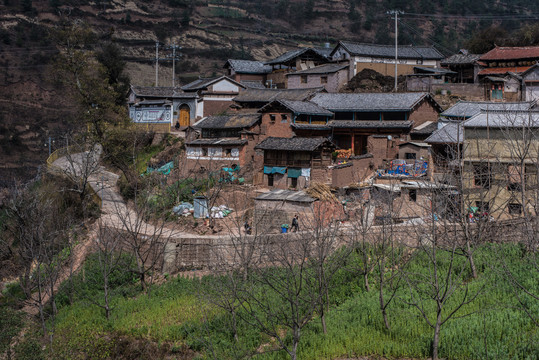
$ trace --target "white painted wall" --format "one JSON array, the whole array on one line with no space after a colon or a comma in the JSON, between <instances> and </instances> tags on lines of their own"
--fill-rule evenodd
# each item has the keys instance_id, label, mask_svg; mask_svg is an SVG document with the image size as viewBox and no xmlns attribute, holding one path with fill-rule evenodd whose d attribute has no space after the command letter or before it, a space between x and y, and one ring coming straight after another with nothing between
<instances>
[{"instance_id":1,"label":"white painted wall","mask_svg":"<svg viewBox=\"0 0 539 360\"><path fill-rule=\"evenodd\" d=\"M212 85L213 91L216 92L239 92L239 87L235 84L226 79L224 79Z\"/></svg>"}]
</instances>

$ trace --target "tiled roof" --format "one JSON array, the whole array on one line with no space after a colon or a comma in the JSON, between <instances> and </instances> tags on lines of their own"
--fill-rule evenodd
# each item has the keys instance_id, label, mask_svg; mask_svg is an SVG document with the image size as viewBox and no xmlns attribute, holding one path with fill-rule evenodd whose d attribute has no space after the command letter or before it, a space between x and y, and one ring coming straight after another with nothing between
<instances>
[{"instance_id":1,"label":"tiled roof","mask_svg":"<svg viewBox=\"0 0 539 360\"><path fill-rule=\"evenodd\" d=\"M301 202L305 202L310 203L314 202L316 199L309 196L303 191L296 191L280 189L277 189L264 193L258 196L255 200L283 201Z\"/></svg>"},{"instance_id":2,"label":"tiled roof","mask_svg":"<svg viewBox=\"0 0 539 360\"><path fill-rule=\"evenodd\" d=\"M521 111L482 111L464 122L463 125L465 128L474 127L483 128L487 127L496 128L494 127L503 128L522 127L539 128L539 112Z\"/></svg>"},{"instance_id":3,"label":"tiled roof","mask_svg":"<svg viewBox=\"0 0 539 360\"><path fill-rule=\"evenodd\" d=\"M323 90L323 87L318 88L296 89L248 89L241 92L238 96L234 98L234 101L242 103L257 102L262 102L266 103L275 100L283 99L300 101L308 99L313 95Z\"/></svg>"},{"instance_id":4,"label":"tiled roof","mask_svg":"<svg viewBox=\"0 0 539 360\"><path fill-rule=\"evenodd\" d=\"M171 98L194 98L198 95L190 93L185 93L178 87L151 87L135 86L131 86L131 89L137 97L144 97L148 98L148 97Z\"/></svg>"},{"instance_id":5,"label":"tiled roof","mask_svg":"<svg viewBox=\"0 0 539 360\"><path fill-rule=\"evenodd\" d=\"M462 122L458 121L454 121L449 123L448 123L441 128L435 131L427 138L425 140L426 143L447 144L462 143L464 137L463 134Z\"/></svg>"},{"instance_id":6,"label":"tiled roof","mask_svg":"<svg viewBox=\"0 0 539 360\"><path fill-rule=\"evenodd\" d=\"M529 47L496 47L490 51L481 56L479 60L505 60L528 59L539 59L539 46L531 46Z\"/></svg>"},{"instance_id":7,"label":"tiled roof","mask_svg":"<svg viewBox=\"0 0 539 360\"><path fill-rule=\"evenodd\" d=\"M295 75L319 74L329 74L337 72L348 67L348 65L346 64L328 63L329 64L325 64L308 69L286 74L286 76Z\"/></svg>"},{"instance_id":8,"label":"tiled roof","mask_svg":"<svg viewBox=\"0 0 539 360\"><path fill-rule=\"evenodd\" d=\"M526 110L530 108L532 104L531 102L485 102L459 101L454 105L446 110L440 115L444 117L449 117L468 118L484 110Z\"/></svg>"},{"instance_id":9,"label":"tiled roof","mask_svg":"<svg viewBox=\"0 0 539 360\"><path fill-rule=\"evenodd\" d=\"M374 44L356 43L345 41L340 41L338 46L340 45L346 49L351 55L358 56L380 57L385 58L395 58L395 47L391 45L380 45ZM426 59L441 60L445 56L433 47L409 46L402 46L398 46L398 58L417 59Z\"/></svg>"},{"instance_id":10,"label":"tiled roof","mask_svg":"<svg viewBox=\"0 0 539 360\"><path fill-rule=\"evenodd\" d=\"M281 100L275 100L261 108L258 112L265 112L267 109L276 104L279 104L290 110L296 114L318 115L327 116L333 116L333 113L323 108L312 102L308 101L301 101L287 100L283 99Z\"/></svg>"},{"instance_id":11,"label":"tiled roof","mask_svg":"<svg viewBox=\"0 0 539 360\"><path fill-rule=\"evenodd\" d=\"M263 83L262 81L248 80L242 80L239 82L247 88L258 89L265 89L266 87Z\"/></svg>"},{"instance_id":12,"label":"tiled roof","mask_svg":"<svg viewBox=\"0 0 539 360\"><path fill-rule=\"evenodd\" d=\"M320 124L313 124L297 123L293 123L292 122L291 127L300 130L309 130L328 131L332 129L329 126Z\"/></svg>"},{"instance_id":13,"label":"tiled roof","mask_svg":"<svg viewBox=\"0 0 539 360\"><path fill-rule=\"evenodd\" d=\"M431 134L438 129L438 124L435 122L428 121L423 124L413 129L412 128L411 134L420 135L429 135Z\"/></svg>"},{"instance_id":14,"label":"tiled roof","mask_svg":"<svg viewBox=\"0 0 539 360\"><path fill-rule=\"evenodd\" d=\"M479 75L504 74L510 72L520 74L530 69L532 67L530 66L522 66L518 67L500 67L486 68L481 70L478 74Z\"/></svg>"},{"instance_id":15,"label":"tiled roof","mask_svg":"<svg viewBox=\"0 0 539 360\"><path fill-rule=\"evenodd\" d=\"M202 129L226 129L224 128L235 129L248 128L254 125L258 121L259 121L262 115L254 113L255 114L241 114L223 115L209 116L201 120L194 125L195 128Z\"/></svg>"},{"instance_id":16,"label":"tiled roof","mask_svg":"<svg viewBox=\"0 0 539 360\"><path fill-rule=\"evenodd\" d=\"M288 62L297 57L302 55L307 52L311 52L323 58L327 58L327 57L321 49L305 48L299 48L301 49L297 49L289 51L272 60L266 62L265 64L271 65L280 64Z\"/></svg>"},{"instance_id":17,"label":"tiled roof","mask_svg":"<svg viewBox=\"0 0 539 360\"><path fill-rule=\"evenodd\" d=\"M246 139L230 138L205 138L201 139L197 139L187 142L186 141L186 145L211 145L232 146L238 146L246 144L248 142Z\"/></svg>"},{"instance_id":18,"label":"tiled roof","mask_svg":"<svg viewBox=\"0 0 539 360\"><path fill-rule=\"evenodd\" d=\"M428 97L437 105L437 104L428 93L421 93L418 92L414 93L323 93L315 95L311 101L322 107L334 112L337 111L408 111L425 98Z\"/></svg>"},{"instance_id":19,"label":"tiled roof","mask_svg":"<svg viewBox=\"0 0 539 360\"><path fill-rule=\"evenodd\" d=\"M310 138L312 137L306 138L300 137L290 138L268 137L263 141L255 147L255 149L270 150L295 151L306 151L311 152L316 150L322 145L326 143L333 144L326 138L320 137Z\"/></svg>"},{"instance_id":20,"label":"tiled roof","mask_svg":"<svg viewBox=\"0 0 539 360\"><path fill-rule=\"evenodd\" d=\"M441 60L440 64L443 66L450 65L462 64L463 65L470 65L475 63L482 55L478 54L455 54L453 55L442 60Z\"/></svg>"},{"instance_id":21,"label":"tiled roof","mask_svg":"<svg viewBox=\"0 0 539 360\"><path fill-rule=\"evenodd\" d=\"M271 66L264 65L264 63L258 61L244 60L229 59L225 64L226 68L228 64L236 73L243 74L266 74L272 72Z\"/></svg>"},{"instance_id":22,"label":"tiled roof","mask_svg":"<svg viewBox=\"0 0 539 360\"><path fill-rule=\"evenodd\" d=\"M221 76L219 77L205 78L201 78L183 86L182 87L181 89L185 91L194 91L201 90L205 89L212 84L225 79L229 81L242 87L244 87L243 85L226 76Z\"/></svg>"},{"instance_id":23,"label":"tiled roof","mask_svg":"<svg viewBox=\"0 0 539 360\"><path fill-rule=\"evenodd\" d=\"M335 128L352 128L356 129L360 128L369 129L402 129L404 130L409 129L413 126L411 121L372 121L350 120L333 120L328 123L328 127Z\"/></svg>"}]
</instances>

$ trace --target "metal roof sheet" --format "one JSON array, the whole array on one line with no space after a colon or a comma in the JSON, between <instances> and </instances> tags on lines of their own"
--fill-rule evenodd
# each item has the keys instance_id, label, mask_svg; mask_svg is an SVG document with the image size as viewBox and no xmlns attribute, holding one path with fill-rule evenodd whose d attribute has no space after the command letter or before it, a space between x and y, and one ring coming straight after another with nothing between
<instances>
[{"instance_id":1,"label":"metal roof sheet","mask_svg":"<svg viewBox=\"0 0 539 360\"><path fill-rule=\"evenodd\" d=\"M183 92L180 87L155 87L135 86L131 86L131 91L138 97L148 97L171 98L196 98L197 96L196 94L188 93Z\"/></svg>"},{"instance_id":2,"label":"metal roof sheet","mask_svg":"<svg viewBox=\"0 0 539 360\"><path fill-rule=\"evenodd\" d=\"M481 102L467 101L458 101L457 103L446 110L439 115L446 117L451 117L468 118L478 113L482 110L526 110L530 108L532 104L531 102L491 102L485 101Z\"/></svg>"}]
</instances>

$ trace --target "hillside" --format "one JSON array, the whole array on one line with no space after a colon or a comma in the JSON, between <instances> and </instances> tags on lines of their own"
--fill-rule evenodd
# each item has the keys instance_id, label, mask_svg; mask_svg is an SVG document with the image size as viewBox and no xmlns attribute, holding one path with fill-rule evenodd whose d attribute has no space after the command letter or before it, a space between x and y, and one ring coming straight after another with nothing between
<instances>
[{"instance_id":1,"label":"hillside","mask_svg":"<svg viewBox=\"0 0 539 360\"><path fill-rule=\"evenodd\" d=\"M112 0L97 2L81 0L4 0L0 6L0 120L0 155L3 159L3 166L0 170L0 186L7 186L17 179L32 177L48 154L48 137L52 138L53 149L63 144L62 139L66 132L76 130L71 120L76 116L76 109L51 71L51 62L57 52L57 47L49 36L50 29L58 25L61 20L86 22L96 32L96 42L112 41L120 45L127 63L127 70L134 85L155 85L155 42L160 41L159 85L170 85L172 72L169 50L163 45L178 44L183 48L175 70L181 84L201 75L208 76L221 73L226 58L242 58L264 60L275 57L287 50L299 46L323 46L328 43L332 46L340 39L368 42L392 43L393 21L385 11L399 8L407 13L401 16L399 40L402 44L437 45L440 50L448 54L460 48L465 41L479 30L495 24L509 33L530 21L530 15L539 12L539 4L531 0L515 0L491 3L483 0L471 3L460 0L452 0L438 5L428 1L410 2L399 0L200 0L126 1ZM518 20L512 20L508 14L519 14ZM483 14L483 17L466 17L467 14Z\"/></svg>"}]
</instances>

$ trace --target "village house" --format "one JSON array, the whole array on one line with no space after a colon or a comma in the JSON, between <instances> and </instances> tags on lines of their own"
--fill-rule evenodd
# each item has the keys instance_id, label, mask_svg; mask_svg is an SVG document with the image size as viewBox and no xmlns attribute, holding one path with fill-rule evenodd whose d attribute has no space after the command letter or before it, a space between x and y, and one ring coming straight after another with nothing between
<instances>
[{"instance_id":1,"label":"village house","mask_svg":"<svg viewBox=\"0 0 539 360\"><path fill-rule=\"evenodd\" d=\"M481 56L480 54L471 54L466 50L460 50L459 53L450 56L440 61L441 67L446 68L456 74L456 75L449 78L451 82L460 83L476 83L480 67L477 62Z\"/></svg>"},{"instance_id":2,"label":"village house","mask_svg":"<svg viewBox=\"0 0 539 360\"><path fill-rule=\"evenodd\" d=\"M521 88L522 82L521 75L527 71L539 61L539 46L533 47L496 47L479 58L478 62L483 68L479 71L478 76L480 80L485 86L485 97L487 100L508 101L518 101L523 99Z\"/></svg>"},{"instance_id":3,"label":"village house","mask_svg":"<svg viewBox=\"0 0 539 360\"><path fill-rule=\"evenodd\" d=\"M308 187L311 182L326 183L331 183L331 172L328 166L332 165L332 153L336 146L326 138L321 137L315 138L301 138L297 137L293 138L269 137L255 147L256 152L256 156L263 159L263 172L264 174L262 184L269 187L274 187L282 189L295 188L293 189Z\"/></svg>"},{"instance_id":4,"label":"village house","mask_svg":"<svg viewBox=\"0 0 539 360\"><path fill-rule=\"evenodd\" d=\"M253 87L256 83L260 87L265 87L267 76L272 70L271 66L270 66L258 61L229 59L225 64L224 67L227 71L227 76L232 79L248 87Z\"/></svg>"},{"instance_id":5,"label":"village house","mask_svg":"<svg viewBox=\"0 0 539 360\"><path fill-rule=\"evenodd\" d=\"M463 164L464 191L467 196L463 201L464 209L474 209L480 214L486 214L496 217L521 216L524 210L531 214L535 214L538 184L537 170L539 151L539 140L536 135L539 130L539 112L528 110L526 111L483 111L467 120L463 124L464 131Z\"/></svg>"},{"instance_id":6,"label":"village house","mask_svg":"<svg viewBox=\"0 0 539 360\"><path fill-rule=\"evenodd\" d=\"M433 93L432 89L435 85L448 84L457 73L447 69L442 68L428 67L417 66L413 68L414 73L406 75L406 87L407 91L414 91L429 92Z\"/></svg>"},{"instance_id":7,"label":"village house","mask_svg":"<svg viewBox=\"0 0 539 360\"><path fill-rule=\"evenodd\" d=\"M286 74L287 79L288 89L308 88L319 87L324 87L327 92L334 93L339 92L340 88L348 82L348 65L340 63L329 63L323 65L317 66L309 69L293 72Z\"/></svg>"},{"instance_id":8,"label":"village house","mask_svg":"<svg viewBox=\"0 0 539 360\"><path fill-rule=\"evenodd\" d=\"M233 99L241 92L239 91L246 89L246 86L226 76L219 76L221 77L207 78L201 78L183 86L181 88L183 92L197 95L195 118L198 119L208 116L218 114L228 110L233 103ZM184 123L180 123L180 126L184 126Z\"/></svg>"},{"instance_id":9,"label":"village house","mask_svg":"<svg viewBox=\"0 0 539 360\"><path fill-rule=\"evenodd\" d=\"M371 153L374 157L374 161L377 166L381 165L384 161L396 158L399 144L410 140L410 130L425 124L429 125L437 122L439 114L442 110L435 100L428 93L379 93L325 94L321 93L314 96L310 101L334 113L333 121L328 122L328 126L331 130L331 138L338 148L348 150L351 155L361 155Z\"/></svg>"},{"instance_id":10,"label":"village house","mask_svg":"<svg viewBox=\"0 0 539 360\"><path fill-rule=\"evenodd\" d=\"M284 89L288 88L286 73L309 69L326 63L330 62L329 55L332 49L326 48L322 49L316 48L309 48L307 47L289 51L272 60L266 62L265 64L270 66L272 70L267 77L267 87L274 88Z\"/></svg>"},{"instance_id":11,"label":"village house","mask_svg":"<svg viewBox=\"0 0 539 360\"><path fill-rule=\"evenodd\" d=\"M343 61L347 60L349 63L349 80L364 69L371 69L384 75L394 76L395 72L395 47L390 45L384 45L357 43L345 41L339 41L338 45L334 48L330 55L334 61ZM414 66L431 67L440 67L440 61L445 57L440 52L433 47L417 46L406 46L400 45L398 48L398 75L403 75L412 74Z\"/></svg>"},{"instance_id":12,"label":"village house","mask_svg":"<svg viewBox=\"0 0 539 360\"><path fill-rule=\"evenodd\" d=\"M210 171L217 171L225 167L237 169L237 171L250 180L254 165L254 147L258 141L258 135L260 131L260 123L261 115L256 113L246 114L216 115L207 117L197 122L193 128L200 132L200 137L186 141L185 164L181 167L186 174Z\"/></svg>"},{"instance_id":13,"label":"village house","mask_svg":"<svg viewBox=\"0 0 539 360\"><path fill-rule=\"evenodd\" d=\"M268 136L281 137L291 137L295 136L306 137L318 137L322 136L326 137L330 135L330 128L326 125L333 116L333 113L319 106L312 102L306 101L282 100L275 100L262 107L259 111L262 115L261 133Z\"/></svg>"},{"instance_id":14,"label":"village house","mask_svg":"<svg viewBox=\"0 0 539 360\"><path fill-rule=\"evenodd\" d=\"M531 67L527 70L521 74L523 85L523 100L528 101L539 101L539 63Z\"/></svg>"},{"instance_id":15,"label":"village house","mask_svg":"<svg viewBox=\"0 0 539 360\"><path fill-rule=\"evenodd\" d=\"M155 131L168 132L177 122L184 126L189 126L190 122L195 119L198 95L193 93L188 93L184 92L178 87L153 87L131 86L128 96L128 104L129 116L133 122L144 127Z\"/></svg>"}]
</instances>

